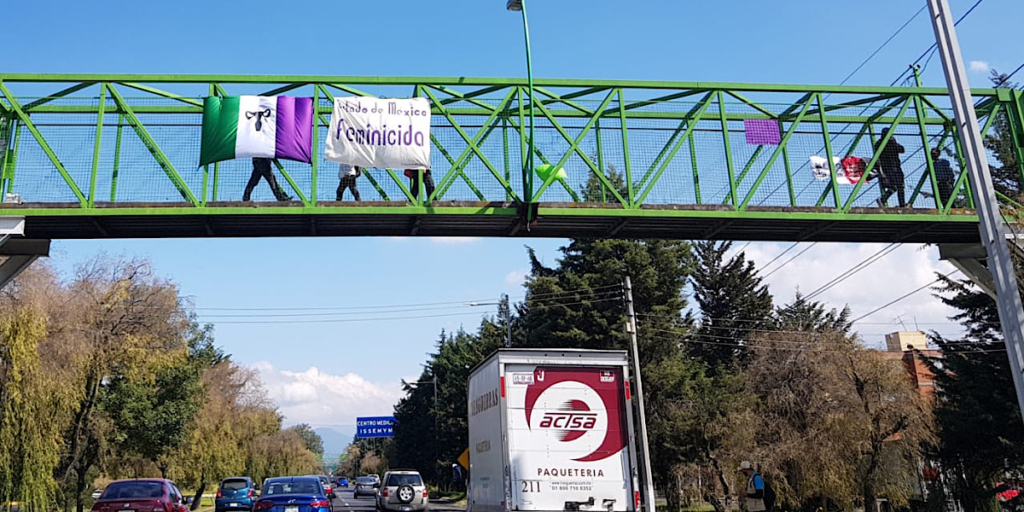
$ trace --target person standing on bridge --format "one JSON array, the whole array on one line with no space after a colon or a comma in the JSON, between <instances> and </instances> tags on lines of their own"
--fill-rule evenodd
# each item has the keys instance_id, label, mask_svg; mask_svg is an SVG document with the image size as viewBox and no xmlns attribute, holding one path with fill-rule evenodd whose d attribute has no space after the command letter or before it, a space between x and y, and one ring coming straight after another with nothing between
<instances>
[{"instance_id":1,"label":"person standing on bridge","mask_svg":"<svg viewBox=\"0 0 1024 512\"><path fill-rule=\"evenodd\" d=\"M277 201L290 201L291 197L287 195L279 185L272 171L271 158L256 157L252 159L253 167L252 173L244 191L242 200L246 202L251 201L251 194L258 183L261 177L267 181L271 188Z\"/></svg>"},{"instance_id":2,"label":"person standing on bridge","mask_svg":"<svg viewBox=\"0 0 1024 512\"><path fill-rule=\"evenodd\" d=\"M410 188L413 198L417 198L419 191L419 171L416 169L405 169L403 174L411 180ZM422 171L422 172L426 198L428 200L435 190L435 184L429 168Z\"/></svg>"},{"instance_id":3,"label":"person standing on bridge","mask_svg":"<svg viewBox=\"0 0 1024 512\"><path fill-rule=\"evenodd\" d=\"M955 186L956 176L948 159L944 158L940 148L933 148L930 153L933 161L936 183L939 194L939 202L938 207L942 208L948 203L953 194L953 190Z\"/></svg>"},{"instance_id":4,"label":"person standing on bridge","mask_svg":"<svg viewBox=\"0 0 1024 512\"><path fill-rule=\"evenodd\" d=\"M362 172L362 168L358 166L353 166L342 163L339 168L339 176L340 182L336 192L336 200L340 202L343 198L344 191L347 189L351 190L353 196L355 201L361 201L360 194L356 186L357 178L361 176Z\"/></svg>"},{"instance_id":5,"label":"person standing on bridge","mask_svg":"<svg viewBox=\"0 0 1024 512\"><path fill-rule=\"evenodd\" d=\"M880 139L874 144L874 150L878 155L878 171L869 176L869 180L879 176L880 182L881 196L878 201L879 207L885 207L888 199L896 192L900 208L906 207L905 194L905 179L901 164L900 154L904 153L905 148L895 140L894 135L882 148L881 144L890 129L884 128L880 135Z\"/></svg>"}]
</instances>

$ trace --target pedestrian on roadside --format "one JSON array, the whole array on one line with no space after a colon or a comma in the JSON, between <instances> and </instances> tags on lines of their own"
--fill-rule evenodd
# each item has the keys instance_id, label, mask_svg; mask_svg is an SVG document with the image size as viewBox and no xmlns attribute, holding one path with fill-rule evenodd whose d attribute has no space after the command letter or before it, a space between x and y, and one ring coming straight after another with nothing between
<instances>
[{"instance_id":1,"label":"pedestrian on roadside","mask_svg":"<svg viewBox=\"0 0 1024 512\"><path fill-rule=\"evenodd\" d=\"M360 194L357 188L357 178L361 176L362 172L362 168L358 166L352 166L344 163L339 165L339 185L336 192L336 201L342 201L345 189L350 189L355 201L361 201Z\"/></svg>"},{"instance_id":2,"label":"pedestrian on roadside","mask_svg":"<svg viewBox=\"0 0 1024 512\"><path fill-rule=\"evenodd\" d=\"M747 481L744 496L744 509L748 512L771 512L773 506L775 501L775 493L758 472L754 470L750 461L742 461L738 469L741 472L747 477Z\"/></svg>"},{"instance_id":3,"label":"pedestrian on roadside","mask_svg":"<svg viewBox=\"0 0 1024 512\"><path fill-rule=\"evenodd\" d=\"M897 196L900 208L906 207L905 194L905 179L901 164L900 156L906 149L896 141L894 135L883 148L881 145L890 129L884 128L881 132L879 140L874 144L874 150L879 156L877 173L872 173L868 179L879 177L880 181L881 196L878 200L878 207L885 207L888 199L895 193Z\"/></svg>"},{"instance_id":4,"label":"pedestrian on roadside","mask_svg":"<svg viewBox=\"0 0 1024 512\"><path fill-rule=\"evenodd\" d=\"M252 159L253 170L248 182L244 190L242 200L246 202L251 201L251 194L261 178L265 179L270 187L277 201L290 201L291 197L287 195L279 185L273 173L271 165L272 158L257 157Z\"/></svg>"},{"instance_id":5,"label":"pedestrian on roadside","mask_svg":"<svg viewBox=\"0 0 1024 512\"><path fill-rule=\"evenodd\" d=\"M416 169L405 169L403 174L411 180L410 188L413 198L417 198L419 191L419 171ZM429 168L422 170L423 180L426 194L426 198L430 198L436 188Z\"/></svg>"}]
</instances>

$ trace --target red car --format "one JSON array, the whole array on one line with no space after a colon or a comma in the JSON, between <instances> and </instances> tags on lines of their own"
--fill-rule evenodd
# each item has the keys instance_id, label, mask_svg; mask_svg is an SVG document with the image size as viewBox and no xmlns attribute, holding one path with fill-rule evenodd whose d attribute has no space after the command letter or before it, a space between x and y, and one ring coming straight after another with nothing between
<instances>
[{"instance_id":1,"label":"red car","mask_svg":"<svg viewBox=\"0 0 1024 512\"><path fill-rule=\"evenodd\" d=\"M92 512L189 512L189 508L179 490L172 481L164 479L139 479L116 481L108 485L101 496L93 505Z\"/></svg>"}]
</instances>

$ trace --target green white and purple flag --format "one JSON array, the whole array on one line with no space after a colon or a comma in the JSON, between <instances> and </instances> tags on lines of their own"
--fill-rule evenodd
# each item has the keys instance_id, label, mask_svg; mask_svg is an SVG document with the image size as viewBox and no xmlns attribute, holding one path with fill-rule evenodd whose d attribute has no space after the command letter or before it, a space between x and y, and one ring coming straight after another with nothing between
<instances>
[{"instance_id":1,"label":"green white and purple flag","mask_svg":"<svg viewBox=\"0 0 1024 512\"><path fill-rule=\"evenodd\" d=\"M292 160L311 163L311 150L313 109L312 98L299 98L284 96L230 96L226 97L209 97L204 100L200 166L220 161L240 158L261 157Z\"/></svg>"}]
</instances>

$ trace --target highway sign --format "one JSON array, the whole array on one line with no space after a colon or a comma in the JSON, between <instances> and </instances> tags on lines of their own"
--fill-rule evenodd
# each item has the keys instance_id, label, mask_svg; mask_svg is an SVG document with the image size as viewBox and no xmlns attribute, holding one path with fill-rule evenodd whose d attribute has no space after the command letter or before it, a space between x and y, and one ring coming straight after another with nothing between
<instances>
[{"instance_id":1,"label":"highway sign","mask_svg":"<svg viewBox=\"0 0 1024 512\"><path fill-rule=\"evenodd\" d=\"M357 427L356 438L364 439L367 438L380 438L393 437L393 425L398 422L393 416L385 417L369 417L357 418Z\"/></svg>"}]
</instances>

